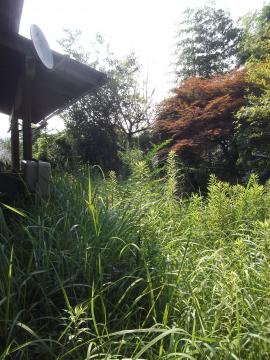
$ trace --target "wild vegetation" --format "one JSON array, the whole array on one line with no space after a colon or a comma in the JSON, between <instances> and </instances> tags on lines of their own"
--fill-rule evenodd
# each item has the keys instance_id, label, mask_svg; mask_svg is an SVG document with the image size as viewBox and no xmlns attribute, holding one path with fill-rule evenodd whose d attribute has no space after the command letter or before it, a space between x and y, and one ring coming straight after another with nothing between
<instances>
[{"instance_id":1,"label":"wild vegetation","mask_svg":"<svg viewBox=\"0 0 270 360\"><path fill-rule=\"evenodd\" d=\"M242 18L243 23L242 28L237 29L229 18L229 14L206 7L188 10L179 34L181 40L177 46L178 67L175 74L180 78L170 96L159 105L155 120L154 127L159 139L170 141L166 151L176 150L191 186L186 189L205 191L210 174L215 174L221 179L226 180L231 183L244 182L253 172L258 175L261 182L265 182L270 177L269 164L270 155L269 148L270 139L269 122L269 69L270 9L269 5L265 5L261 10ZM226 49L222 50L222 46L230 48L232 53L226 55ZM219 54L225 55L225 59L219 58Z\"/></svg>"},{"instance_id":2,"label":"wild vegetation","mask_svg":"<svg viewBox=\"0 0 270 360\"><path fill-rule=\"evenodd\" d=\"M66 37L61 43L66 52L76 59L105 70L110 75L110 82L96 94L91 94L67 110L63 116L66 128L60 135L42 135L35 143L35 157L40 158L49 158L62 166L66 164L82 163L99 164L105 170L121 170L121 162L119 154L129 148L138 146L146 152L154 145L168 139L168 146L159 155L159 161L163 162L170 150L176 151L181 168L185 176L186 191L206 191L209 175L214 174L220 179L231 183L244 182L252 173L256 173L263 184L270 176L270 166L269 91L269 51L270 7L266 4L262 9L243 18L241 23L235 24L228 13L220 9L205 7L187 10L183 21L178 29L175 56L175 70L176 84L170 95L154 109L151 105L151 96L146 83L143 90L138 81L140 66L134 54L129 54L125 59L119 60L107 48L102 38L98 35L96 45L97 53L90 56L78 46L79 34L68 32Z\"/></svg>"},{"instance_id":3,"label":"wild vegetation","mask_svg":"<svg viewBox=\"0 0 270 360\"><path fill-rule=\"evenodd\" d=\"M34 153L36 158L50 160L54 166L50 196L45 200L34 196L20 199L15 208L3 203L0 210L0 360L65 359L143 359L148 360L175 359L268 359L270 352L270 267L270 130L269 126L270 72L270 7L266 4L261 10L245 17L242 25L234 23L227 12L207 7L187 10L185 20L179 33L176 47L177 65L175 90L157 108L154 115L146 83L143 89L139 86L138 76L140 67L134 53L120 61L108 50L89 56L77 43L79 33L68 32L61 43L66 52L78 60L106 71L110 76L108 83L95 94L90 94L66 110L63 116L66 128L58 134L48 134L43 128L44 123L34 131ZM106 46L102 38L97 36L97 48Z\"/></svg>"},{"instance_id":4,"label":"wild vegetation","mask_svg":"<svg viewBox=\"0 0 270 360\"><path fill-rule=\"evenodd\" d=\"M64 51L77 60L106 72L108 79L107 83L103 86L79 100L62 114L65 125L65 130L61 135L61 143L58 135L55 139L52 135L49 144L57 142L56 152L64 161L72 165L72 161L100 165L105 170L119 170L120 166L119 152L135 144L137 139L142 132L146 133L149 124L151 109L151 93L148 93L147 84L139 81L140 71L140 65L134 53L129 54L122 59L118 59L111 51L100 35L98 35L90 55L78 45L80 37L80 32L73 33L67 30L66 37L60 42ZM44 159L54 155L47 145L46 136L43 136L43 141L36 146L37 155L43 154Z\"/></svg>"},{"instance_id":5,"label":"wild vegetation","mask_svg":"<svg viewBox=\"0 0 270 360\"><path fill-rule=\"evenodd\" d=\"M269 230L270 187L259 185L253 176L245 187L240 185L232 186L211 177L207 199L195 194L188 198L180 194L176 186L179 175L175 169L174 155L170 154L167 162L166 176L160 179L150 171L146 161L132 154L132 175L124 182L118 182L113 173L106 179L83 172L76 175L55 176L50 199L43 201L36 199L26 213L5 208L4 212L14 212L12 222L8 225L1 214L1 268L0 339L2 346L1 359L62 359L206 359L216 358L231 359L267 359L270 351L269 332Z\"/></svg>"}]
</instances>

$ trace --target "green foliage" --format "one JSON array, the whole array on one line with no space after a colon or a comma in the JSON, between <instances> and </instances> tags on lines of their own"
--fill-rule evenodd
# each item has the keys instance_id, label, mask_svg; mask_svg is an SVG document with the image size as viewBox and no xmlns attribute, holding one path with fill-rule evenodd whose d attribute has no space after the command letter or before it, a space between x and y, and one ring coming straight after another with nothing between
<instances>
[{"instance_id":1,"label":"green foliage","mask_svg":"<svg viewBox=\"0 0 270 360\"><path fill-rule=\"evenodd\" d=\"M265 58L269 56L270 48L270 5L266 4L260 11L256 11L253 13L247 14L242 20L242 26L243 30L242 32L241 39L237 56L240 64L244 64L252 59L254 61L258 61L265 60Z\"/></svg>"},{"instance_id":2,"label":"green foliage","mask_svg":"<svg viewBox=\"0 0 270 360\"><path fill-rule=\"evenodd\" d=\"M71 145L71 141L68 137L66 132L59 132L55 134L43 134L39 137L34 144L33 149L33 154L34 158L42 160L49 161L60 166L71 165L73 156Z\"/></svg>"},{"instance_id":3,"label":"green foliage","mask_svg":"<svg viewBox=\"0 0 270 360\"><path fill-rule=\"evenodd\" d=\"M4 138L0 139L0 170L6 168L11 162L11 148L10 139L8 138Z\"/></svg>"},{"instance_id":4,"label":"green foliage","mask_svg":"<svg viewBox=\"0 0 270 360\"><path fill-rule=\"evenodd\" d=\"M229 13L223 10L208 6L200 8L188 8L184 13L184 19L180 25L180 29L177 35L176 54L176 75L180 80L195 76L204 77L210 77L216 74L223 73L231 69L234 63L234 59L237 49L240 31L233 22Z\"/></svg>"},{"instance_id":5,"label":"green foliage","mask_svg":"<svg viewBox=\"0 0 270 360\"><path fill-rule=\"evenodd\" d=\"M162 180L153 176L144 158L137 152L130 156L131 176L124 182L119 182L112 171L107 179L100 176L94 177L86 171L75 174L60 174L55 178L50 198L45 201L35 200L23 218L6 207L5 213L14 219L6 224L0 211L0 242L0 320L0 359L76 359L193 359L268 358L270 353L269 329L270 193L270 184L259 185L255 176L251 177L246 187L219 182L215 177L210 178L208 199L195 194L189 198L177 197L175 160L172 152L168 158L166 174Z\"/></svg>"},{"instance_id":6,"label":"green foliage","mask_svg":"<svg viewBox=\"0 0 270 360\"><path fill-rule=\"evenodd\" d=\"M248 65L248 76L250 81L255 85L248 89L247 100L247 104L244 106L237 112L235 125L237 132L237 139L240 156L238 165L242 168L242 172L255 171L264 180L268 179L270 175L270 124L269 120L270 112L270 87L269 83L270 77L270 57L261 62L255 62L251 59Z\"/></svg>"},{"instance_id":7,"label":"green foliage","mask_svg":"<svg viewBox=\"0 0 270 360\"><path fill-rule=\"evenodd\" d=\"M166 199L170 202L175 198L177 187L177 172L176 159L176 155L172 150L168 155L166 167L167 180L165 186L166 195Z\"/></svg>"},{"instance_id":8,"label":"green foliage","mask_svg":"<svg viewBox=\"0 0 270 360\"><path fill-rule=\"evenodd\" d=\"M136 141L136 136L140 133L147 129L150 117L151 97L148 93L147 84L141 84L138 80L140 73L140 66L134 53L128 55L122 59L117 59L110 51L99 35L93 46L95 50L89 55L78 46L80 33L74 34L67 31L67 37L60 42L66 52L76 59L84 62L103 71L108 75L108 79L107 83L96 91L89 94L65 111L63 116L68 133L72 140L73 148L77 156L81 158L84 162L101 165L105 169L118 169L119 165L118 151L125 149L127 144L132 146Z\"/></svg>"}]
</instances>

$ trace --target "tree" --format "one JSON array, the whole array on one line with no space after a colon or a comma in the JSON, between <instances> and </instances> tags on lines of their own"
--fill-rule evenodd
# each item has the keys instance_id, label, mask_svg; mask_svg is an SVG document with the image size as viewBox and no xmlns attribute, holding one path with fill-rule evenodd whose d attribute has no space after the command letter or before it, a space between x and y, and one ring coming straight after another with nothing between
<instances>
[{"instance_id":1,"label":"tree","mask_svg":"<svg viewBox=\"0 0 270 360\"><path fill-rule=\"evenodd\" d=\"M236 27L228 12L221 9L216 9L205 5L204 7L195 9L189 8L184 12L184 19L180 25L180 29L177 35L178 40L176 46L176 77L181 80L196 76L203 77L210 77L217 74L224 73L232 68L233 65L239 39L240 29Z\"/></svg>"},{"instance_id":2,"label":"tree","mask_svg":"<svg viewBox=\"0 0 270 360\"><path fill-rule=\"evenodd\" d=\"M237 55L239 64L244 64L251 61L264 61L270 54L270 5L266 5L259 11L245 15L242 20L243 26L243 30L241 35L241 39Z\"/></svg>"},{"instance_id":3,"label":"tree","mask_svg":"<svg viewBox=\"0 0 270 360\"><path fill-rule=\"evenodd\" d=\"M260 176L261 180L267 180L270 176L270 85L270 5L266 5L259 11L244 17L244 29L242 39L240 45L238 58L241 63L246 63L248 80L257 86L249 88L246 98L246 104L236 113L237 123L237 135L240 155L239 164L246 171L255 172Z\"/></svg>"},{"instance_id":4,"label":"tree","mask_svg":"<svg viewBox=\"0 0 270 360\"><path fill-rule=\"evenodd\" d=\"M74 148L77 154L84 162L97 163L101 165L106 169L117 169L119 164L118 155L119 149L124 148L127 144L132 145L135 136L148 128L151 102L147 92L143 92L139 85L138 80L140 68L136 57L133 53L127 56L122 60L117 59L108 49L101 36L98 36L95 46L96 52L92 54L92 63L89 62L89 54L86 54L78 45L78 39L79 33L75 34L68 32L66 40L60 41L64 49L76 59L87 63L107 73L108 77L108 82L94 93L89 94L65 111L63 116L68 131L73 143ZM101 53L105 54L102 59Z\"/></svg>"},{"instance_id":5,"label":"tree","mask_svg":"<svg viewBox=\"0 0 270 360\"><path fill-rule=\"evenodd\" d=\"M34 158L41 160L48 161L48 160L54 165L63 166L72 165L73 159L73 154L70 140L67 135L66 131L62 131L55 134L50 134L44 133L39 136L35 142L33 148L33 154Z\"/></svg>"},{"instance_id":6,"label":"tree","mask_svg":"<svg viewBox=\"0 0 270 360\"><path fill-rule=\"evenodd\" d=\"M9 138L0 138L0 171L4 170L11 162L11 143Z\"/></svg>"},{"instance_id":7,"label":"tree","mask_svg":"<svg viewBox=\"0 0 270 360\"><path fill-rule=\"evenodd\" d=\"M251 172L255 172L260 176L261 180L267 180L270 176L270 91L270 59L269 59L259 63L249 63L247 73L249 81L256 85L256 88L250 88L246 97L246 104L236 113L237 123L237 139L239 146L240 158L239 165L247 171Z\"/></svg>"},{"instance_id":8,"label":"tree","mask_svg":"<svg viewBox=\"0 0 270 360\"><path fill-rule=\"evenodd\" d=\"M172 150L176 152L184 163L196 168L203 167L225 179L230 180L234 180L239 176L237 168L237 161L239 156L234 126L234 113L240 109L246 102L245 96L247 88L253 86L247 81L245 70L240 71L235 71L225 75L219 75L210 79L196 78L191 78L185 81L173 91L173 96L167 99L160 104L155 124L155 130L160 136L160 140L172 139L167 151Z\"/></svg>"}]
</instances>

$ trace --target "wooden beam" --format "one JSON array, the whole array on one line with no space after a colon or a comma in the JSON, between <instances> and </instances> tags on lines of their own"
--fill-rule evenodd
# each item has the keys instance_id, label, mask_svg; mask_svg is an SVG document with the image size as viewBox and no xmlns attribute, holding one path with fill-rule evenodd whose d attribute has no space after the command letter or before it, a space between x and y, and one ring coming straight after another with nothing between
<instances>
[{"instance_id":1,"label":"wooden beam","mask_svg":"<svg viewBox=\"0 0 270 360\"><path fill-rule=\"evenodd\" d=\"M20 53L23 55L34 55L34 49L32 43L32 41L14 32L10 32L6 31L1 28L0 29L0 45Z\"/></svg>"}]
</instances>

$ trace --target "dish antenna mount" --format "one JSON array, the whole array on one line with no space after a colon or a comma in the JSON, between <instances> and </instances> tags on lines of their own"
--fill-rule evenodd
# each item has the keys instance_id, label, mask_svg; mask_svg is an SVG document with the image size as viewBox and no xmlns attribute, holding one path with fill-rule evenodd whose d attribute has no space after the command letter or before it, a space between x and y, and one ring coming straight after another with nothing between
<instances>
[{"instance_id":1,"label":"dish antenna mount","mask_svg":"<svg viewBox=\"0 0 270 360\"><path fill-rule=\"evenodd\" d=\"M52 52L46 39L46 38L41 30L36 24L32 24L30 27L30 32L31 38L33 42L34 48L37 56L41 62L47 70L53 70L54 68L54 61Z\"/></svg>"}]
</instances>

